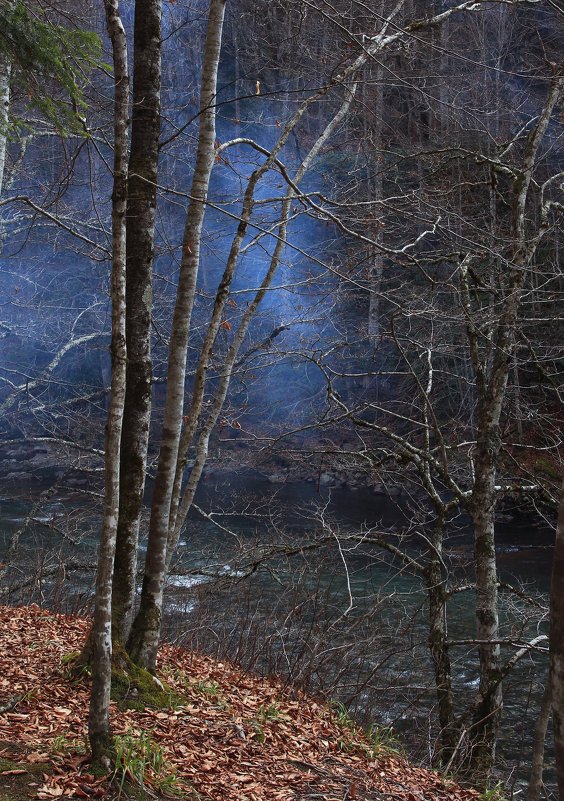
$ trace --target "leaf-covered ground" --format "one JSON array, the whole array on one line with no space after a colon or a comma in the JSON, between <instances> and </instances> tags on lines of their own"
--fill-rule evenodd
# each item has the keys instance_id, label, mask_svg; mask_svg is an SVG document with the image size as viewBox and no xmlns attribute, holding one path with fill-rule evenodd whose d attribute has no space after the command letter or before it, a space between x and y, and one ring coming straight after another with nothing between
<instances>
[{"instance_id":1,"label":"leaf-covered ground","mask_svg":"<svg viewBox=\"0 0 564 801\"><path fill-rule=\"evenodd\" d=\"M438 774L411 766L400 757L371 742L336 711L294 691L284 691L278 680L253 677L228 664L166 645L160 653L159 676L186 702L167 709L112 709L113 728L128 755L127 761L132 773L142 764L148 784L136 797L173 797L228 801L422 801L472 801L478 794L443 780ZM53 614L35 607L0 608L0 799L113 798L119 793L121 779L95 778L90 772L85 743L88 696L88 680L72 681L64 660L70 652L79 650L90 626L86 619ZM146 748L144 758L136 751L144 741Z\"/></svg>"}]
</instances>

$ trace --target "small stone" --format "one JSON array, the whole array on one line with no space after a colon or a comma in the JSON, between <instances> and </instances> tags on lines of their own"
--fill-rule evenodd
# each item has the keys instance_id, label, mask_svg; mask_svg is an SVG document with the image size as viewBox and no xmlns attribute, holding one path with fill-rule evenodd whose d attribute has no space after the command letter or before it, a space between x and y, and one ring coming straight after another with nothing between
<instances>
[{"instance_id":1,"label":"small stone","mask_svg":"<svg viewBox=\"0 0 564 801\"><path fill-rule=\"evenodd\" d=\"M233 729L235 733L240 739L245 740L246 736L244 730L239 724L235 723L231 725L233 725Z\"/></svg>"}]
</instances>

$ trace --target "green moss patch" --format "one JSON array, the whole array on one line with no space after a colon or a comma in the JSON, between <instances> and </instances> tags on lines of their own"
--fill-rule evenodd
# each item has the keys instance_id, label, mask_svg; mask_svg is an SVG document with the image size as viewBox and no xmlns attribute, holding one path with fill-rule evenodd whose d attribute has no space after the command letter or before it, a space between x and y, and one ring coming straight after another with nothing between
<instances>
[{"instance_id":1,"label":"green moss patch","mask_svg":"<svg viewBox=\"0 0 564 801\"><path fill-rule=\"evenodd\" d=\"M119 709L127 709L142 710L147 708L160 709L175 708L186 703L186 698L173 691L167 683L157 678L147 670L136 665L131 659L122 644L113 643L111 699L118 703ZM84 653L73 652L64 657L62 661L68 676L74 681L79 681L91 674L91 668L84 660Z\"/></svg>"},{"instance_id":2,"label":"green moss patch","mask_svg":"<svg viewBox=\"0 0 564 801\"><path fill-rule=\"evenodd\" d=\"M19 753L25 754L27 749L19 744L12 744L0 743L0 751L12 753L12 757L0 757L0 801L28 801L36 796L38 785L42 783L44 774L52 774L52 765L40 757L44 755L35 754L30 750L26 758L19 759ZM14 758L17 752L18 757Z\"/></svg>"},{"instance_id":3,"label":"green moss patch","mask_svg":"<svg viewBox=\"0 0 564 801\"><path fill-rule=\"evenodd\" d=\"M121 708L126 708L140 710L147 708L173 708L186 703L186 699L178 695L165 683L156 678L148 671L138 666L131 660L123 647L114 645L112 676L112 687L111 696Z\"/></svg>"}]
</instances>

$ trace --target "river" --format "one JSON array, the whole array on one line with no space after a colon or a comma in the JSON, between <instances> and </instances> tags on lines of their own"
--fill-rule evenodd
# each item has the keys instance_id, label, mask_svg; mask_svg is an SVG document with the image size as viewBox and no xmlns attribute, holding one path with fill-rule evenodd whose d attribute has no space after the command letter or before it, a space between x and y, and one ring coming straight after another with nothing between
<instances>
[{"instance_id":1,"label":"river","mask_svg":"<svg viewBox=\"0 0 564 801\"><path fill-rule=\"evenodd\" d=\"M418 578L374 549L334 537L329 545L289 556L281 552L329 531L342 535L375 526L392 529L404 522L405 498L388 499L369 490L319 487L314 483L276 485L254 476L208 476L196 500L200 511L192 513L168 587L166 623L169 639L241 662L247 669L280 674L310 690L344 702L361 723L392 727L412 755L425 762L431 758L435 741L432 677L426 641L426 599ZM0 500L0 527L4 549L13 531L33 512L19 544L41 578L25 590L25 599L57 606L73 612L87 608L92 582L88 572L48 573L61 560L93 560L97 519L83 512L84 498L73 491L51 496L35 509L29 492L20 493L18 498ZM503 777L518 788L526 781L533 727L543 683L546 658L541 652L524 658L506 683L504 716L498 752ZM526 593L546 602L549 585L552 530L524 520L501 520L497 527L499 567L502 580L524 587ZM517 642L546 630L546 621L536 610L531 617L527 604L504 593L502 605L502 629ZM476 650L465 643L453 647L453 670L460 709L477 686ZM455 594L449 604L449 635L453 641L471 640L474 624L471 592ZM454 573L461 580L468 579L471 550L468 526L462 518L450 532L447 547ZM256 558L258 548L279 550L247 577L242 577L250 561ZM412 554L420 553L421 545L414 536L405 544ZM63 521L76 544L59 534Z\"/></svg>"}]
</instances>

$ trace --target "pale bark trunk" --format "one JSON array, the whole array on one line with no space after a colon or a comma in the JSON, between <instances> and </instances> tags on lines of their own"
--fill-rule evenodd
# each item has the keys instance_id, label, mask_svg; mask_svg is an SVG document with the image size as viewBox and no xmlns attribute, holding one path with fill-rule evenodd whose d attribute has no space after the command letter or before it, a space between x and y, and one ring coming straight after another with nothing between
<instances>
[{"instance_id":1,"label":"pale bark trunk","mask_svg":"<svg viewBox=\"0 0 564 801\"><path fill-rule=\"evenodd\" d=\"M8 138L7 134L9 122L10 88L11 68L11 61L7 55L0 53L0 199L4 186L4 180L6 161L7 144ZM3 210L0 208L0 254L2 250L5 233L3 214Z\"/></svg>"},{"instance_id":2,"label":"pale bark trunk","mask_svg":"<svg viewBox=\"0 0 564 801\"><path fill-rule=\"evenodd\" d=\"M447 617L447 601L446 578L443 557L444 522L441 518L437 521L432 542L433 550L427 576L427 586L429 601L429 617L430 621L429 644L434 670L440 732L440 742L439 763L443 766L448 764L456 748L457 734L454 713L451 667L448 640Z\"/></svg>"},{"instance_id":3,"label":"pale bark trunk","mask_svg":"<svg viewBox=\"0 0 564 801\"><path fill-rule=\"evenodd\" d=\"M495 758L497 730L503 702L502 685L497 681L501 665L500 645L494 641L499 639L497 568L495 548L495 488L496 466L500 445L497 421L478 420L479 433L475 463L476 477L473 492L473 506L472 513L474 524L476 579L476 637L482 643L479 647L480 670L479 703L476 708L471 731L471 772L477 784L481 786L487 785Z\"/></svg>"},{"instance_id":4,"label":"pale bark trunk","mask_svg":"<svg viewBox=\"0 0 564 801\"><path fill-rule=\"evenodd\" d=\"M125 400L121 448L120 504L113 589L113 612L114 636L125 642L130 632L136 589L138 538L143 502L150 420L152 367L151 362L152 271L154 255L154 238L160 123L161 47L161 0L138 0L135 4L133 97L126 225L127 265L126 315L127 363L127 388Z\"/></svg>"},{"instance_id":5,"label":"pale bark trunk","mask_svg":"<svg viewBox=\"0 0 564 801\"><path fill-rule=\"evenodd\" d=\"M103 765L111 758L112 746L109 712L112 648L111 626L112 612L112 583L119 502L119 459L126 372L125 309L125 270L126 248L125 225L126 201L129 89L126 36L120 19L118 0L105 0L107 28L112 43L114 67L114 184L112 201L112 374L111 397L106 430L104 515L100 542L95 592L95 606L91 637L92 687L89 710L88 731L94 761Z\"/></svg>"},{"instance_id":6,"label":"pale bark trunk","mask_svg":"<svg viewBox=\"0 0 564 801\"><path fill-rule=\"evenodd\" d=\"M550 605L550 671L552 691L552 706L557 780L560 799L564 799L564 484L563 482L560 500L553 562Z\"/></svg>"},{"instance_id":7,"label":"pale bark trunk","mask_svg":"<svg viewBox=\"0 0 564 801\"><path fill-rule=\"evenodd\" d=\"M210 178L215 158L215 107L217 80L226 0L211 0L203 65L200 104L200 126L196 161L190 194L192 198L188 212L183 241L182 258L169 350L167 392L158 467L153 498L148 545L140 608L134 622L128 644L128 649L133 659L154 670L159 636L170 506L182 423L188 338L197 282L202 229Z\"/></svg>"},{"instance_id":8,"label":"pale bark trunk","mask_svg":"<svg viewBox=\"0 0 564 801\"><path fill-rule=\"evenodd\" d=\"M370 105L373 109L373 118L374 122L370 129L370 139L366 128L367 114L365 118L365 140L372 158L369 168L371 173L369 181L370 200L374 203L372 237L379 244L383 238L383 229L381 224L383 192L384 158L382 144L383 140L382 133L384 109L384 71L382 62L380 58L373 67L374 73L369 85L371 91ZM380 315L380 297L384 263L382 251L378 247L374 247L371 257L369 284L368 336L376 347L378 344L381 330ZM384 3L380 3L377 8L377 12L380 17L384 14Z\"/></svg>"},{"instance_id":9,"label":"pale bark trunk","mask_svg":"<svg viewBox=\"0 0 564 801\"><path fill-rule=\"evenodd\" d=\"M381 203L383 196L383 176L384 172L382 142L382 116L384 112L383 101L383 68L379 65L375 77L375 95L374 99L376 118L376 125L372 132L371 143L373 151L376 155L376 164L372 165L373 174L370 182L371 194L371 200L375 202L373 237L379 244L383 238L381 222L379 218L383 212L383 207ZM369 337L376 347L379 343L381 327L380 318L380 297L384 263L384 259L382 251L375 247L371 259L369 285L370 294L369 299L368 330Z\"/></svg>"},{"instance_id":10,"label":"pale bark trunk","mask_svg":"<svg viewBox=\"0 0 564 801\"><path fill-rule=\"evenodd\" d=\"M218 289L212 317L196 371L193 396L186 426L182 433L178 449L175 477L169 506L167 567L179 536L179 532L188 512L207 457L207 444L211 431L206 435L203 431L199 440L195 464L182 501L182 509L179 514L181 484L188 453L202 410L208 363L216 338L243 239L248 227L254 205L254 193L257 183L274 164L278 154L311 104L325 95L331 89L332 84L306 100L292 117L266 161L253 172L246 190L238 230L232 245L222 280ZM294 187L298 184L323 145L336 127L344 121L357 88L355 84L347 93L346 98L339 109L320 135L298 169L294 178ZM385 47L387 43L384 38L387 26L386 22L370 51L363 54L344 70L335 80L335 85L345 84L347 79L361 69L369 57ZM278 265L283 238L279 231L276 249L264 283L250 309L256 310ZM232 369L241 343L252 317L248 309L234 341L238 340L239 333L243 330L243 334L233 355ZM281 228L285 234L287 218L293 191L289 191L283 208ZM225 391L229 386L231 375L229 370ZM400 0L396 10L400 9L402 4ZM222 395L221 388L216 398ZM205 453L204 460L199 457Z\"/></svg>"},{"instance_id":11,"label":"pale bark trunk","mask_svg":"<svg viewBox=\"0 0 564 801\"><path fill-rule=\"evenodd\" d=\"M3 186L7 145L7 134L9 113L10 93L11 61L7 55L0 53L0 195L1 197Z\"/></svg>"},{"instance_id":12,"label":"pale bark trunk","mask_svg":"<svg viewBox=\"0 0 564 801\"><path fill-rule=\"evenodd\" d=\"M539 801L543 783L542 779L544 764L545 738L552 709L552 689L549 675L548 681L544 691L540 711L535 726L531 764L531 770L528 788L527 801Z\"/></svg>"},{"instance_id":13,"label":"pale bark trunk","mask_svg":"<svg viewBox=\"0 0 564 801\"><path fill-rule=\"evenodd\" d=\"M425 575L429 600L429 643L434 672L440 730L440 742L439 761L443 766L451 763L456 750L457 728L454 714L452 680L447 623L447 607L446 570L443 558L443 544L446 516L446 507L435 485L428 462L422 460L419 464L419 471L423 485L434 506L437 518L430 545L431 545L430 563ZM437 429L434 417L432 396L434 383L434 372L431 341L427 354L427 371L426 380L416 379L420 397L425 447L427 453L432 453L431 431ZM443 462L445 475L448 473L446 455Z\"/></svg>"}]
</instances>

